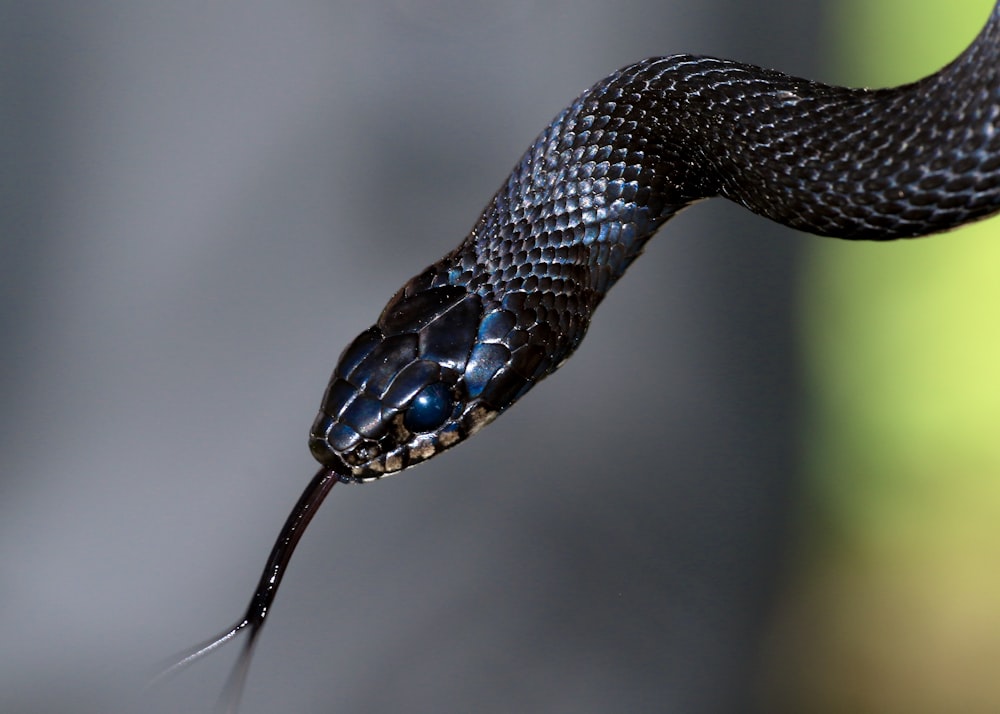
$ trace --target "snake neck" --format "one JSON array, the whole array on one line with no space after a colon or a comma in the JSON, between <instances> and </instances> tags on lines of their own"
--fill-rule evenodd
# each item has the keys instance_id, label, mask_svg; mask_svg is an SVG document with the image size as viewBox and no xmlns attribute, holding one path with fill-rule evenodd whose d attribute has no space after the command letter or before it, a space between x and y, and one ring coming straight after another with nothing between
<instances>
[{"instance_id":1,"label":"snake neck","mask_svg":"<svg viewBox=\"0 0 1000 714\"><path fill-rule=\"evenodd\" d=\"M583 93L540 134L486 208L464 244L447 258L447 281L468 286L489 301L501 301L511 293L568 289L577 309L592 310L666 219L699 199L723 195L772 220L812 233L843 238L884 240L938 233L1000 209L1000 138L996 121L1000 98L1000 10L995 8L984 30L961 56L940 72L912 84L874 91L836 87L725 60L687 55L648 59L620 70Z\"/></svg>"}]
</instances>

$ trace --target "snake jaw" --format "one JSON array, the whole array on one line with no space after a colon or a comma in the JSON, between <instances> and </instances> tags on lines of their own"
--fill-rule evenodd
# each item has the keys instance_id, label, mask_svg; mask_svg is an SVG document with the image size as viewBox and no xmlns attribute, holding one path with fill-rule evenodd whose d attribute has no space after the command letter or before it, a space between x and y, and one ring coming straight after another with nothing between
<instances>
[{"instance_id":1,"label":"snake jaw","mask_svg":"<svg viewBox=\"0 0 1000 714\"><path fill-rule=\"evenodd\" d=\"M348 480L360 482L369 482L396 473L430 458L470 436L494 419L500 413L474 401L471 406L467 407L459 418L450 421L432 433L415 434L402 427L402 414L398 415L390 422L392 430L379 441L362 440L359 444L345 451L337 451L331 442L330 432L339 425L336 421L321 412L314 425L309 445L316 459L325 465L332 463L345 464L350 473Z\"/></svg>"}]
</instances>

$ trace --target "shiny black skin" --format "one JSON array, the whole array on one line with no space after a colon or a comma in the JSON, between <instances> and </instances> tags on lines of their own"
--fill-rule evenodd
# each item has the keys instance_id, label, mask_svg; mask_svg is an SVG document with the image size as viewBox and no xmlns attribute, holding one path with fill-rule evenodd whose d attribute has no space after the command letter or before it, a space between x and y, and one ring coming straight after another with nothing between
<instances>
[{"instance_id":1,"label":"shiny black skin","mask_svg":"<svg viewBox=\"0 0 1000 714\"><path fill-rule=\"evenodd\" d=\"M310 434L310 447L317 460L349 481L367 481L404 469L460 442L497 416L570 356L583 337L596 307L665 220L697 200L720 195L783 224L816 234L852 239L887 240L937 233L1000 210L1000 15L996 9L975 43L952 64L926 79L902 87L872 91L829 86L730 61L685 55L648 59L620 70L588 90L555 118L519 162L464 241L453 251L407 283L391 300L375 325L348 347L335 370Z\"/></svg>"},{"instance_id":2,"label":"shiny black skin","mask_svg":"<svg viewBox=\"0 0 1000 714\"><path fill-rule=\"evenodd\" d=\"M342 354L311 430L310 449L322 466L298 501L278 537L245 616L227 630L182 654L158 678L174 673L248 630L248 638L226 687L226 710L236 711L255 642L299 539L328 492L338 482L368 481L404 469L462 441L504 411L535 384L560 366L580 343L596 307L665 220L697 200L720 195L783 224L814 233L850 239L891 240L944 231L1000 210L1000 3L981 34L954 63L924 80L898 88L870 91L829 86L730 61L683 55L641 61L602 80L559 114L525 154L459 247L404 285L384 309L376 324L357 338Z\"/></svg>"}]
</instances>

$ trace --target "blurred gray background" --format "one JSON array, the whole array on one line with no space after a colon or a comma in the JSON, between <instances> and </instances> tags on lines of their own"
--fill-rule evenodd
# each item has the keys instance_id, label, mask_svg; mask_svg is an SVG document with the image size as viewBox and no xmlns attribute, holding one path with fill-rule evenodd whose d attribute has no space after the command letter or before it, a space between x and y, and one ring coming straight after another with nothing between
<instances>
[{"instance_id":1,"label":"blurred gray background","mask_svg":"<svg viewBox=\"0 0 1000 714\"><path fill-rule=\"evenodd\" d=\"M731 57L827 80L819 65L820 2L703 1L548 2L175 0L168 2L32 0L0 3L2 189L0 193L0 326L3 336L0 421L0 711L9 712L210 711L236 650L218 653L150 694L139 691L159 660L223 628L241 614L284 517L315 469L305 438L335 358L404 281L458 243L530 141L575 95L616 68L647 56L685 51ZM672 221L605 302L575 359L480 436L428 464L376 484L336 488L299 548L258 648L244 712L753 712L761 639L782 572L797 465L793 290L799 237L723 202L709 202Z\"/></svg>"}]
</instances>

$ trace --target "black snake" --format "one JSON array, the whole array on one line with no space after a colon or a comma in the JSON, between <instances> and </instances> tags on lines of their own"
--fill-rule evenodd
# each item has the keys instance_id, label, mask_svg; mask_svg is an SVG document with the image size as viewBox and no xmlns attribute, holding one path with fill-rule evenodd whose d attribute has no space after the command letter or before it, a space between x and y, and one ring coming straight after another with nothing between
<instances>
[{"instance_id":1,"label":"black snake","mask_svg":"<svg viewBox=\"0 0 1000 714\"><path fill-rule=\"evenodd\" d=\"M252 650L297 541L334 483L370 481L428 459L481 429L567 360L583 338L596 307L663 223L694 201L721 195L777 222L812 233L848 239L891 240L944 231L1000 210L1000 3L971 47L947 67L918 82L890 89L868 90L828 86L753 66L707 57L684 55L647 59L622 69L591 87L558 115L529 148L458 247L405 284L388 303L375 324L355 339L340 357L311 430L310 449L322 467L299 500L279 536L246 615L229 630L186 652L165 674L180 669L249 628L246 647L227 685L229 707L236 709Z\"/></svg>"}]
</instances>

